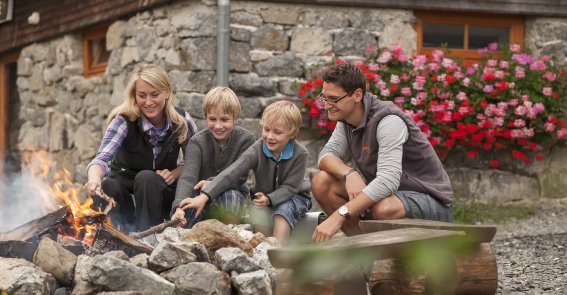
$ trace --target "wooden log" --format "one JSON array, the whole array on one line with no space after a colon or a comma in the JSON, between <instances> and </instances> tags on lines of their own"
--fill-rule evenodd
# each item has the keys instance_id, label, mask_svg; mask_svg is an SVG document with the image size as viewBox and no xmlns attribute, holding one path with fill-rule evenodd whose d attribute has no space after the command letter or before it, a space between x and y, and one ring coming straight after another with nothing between
<instances>
[{"instance_id":1,"label":"wooden log","mask_svg":"<svg viewBox=\"0 0 567 295\"><path fill-rule=\"evenodd\" d=\"M153 248L130 237L118 230L112 226L107 224L102 224L99 228L94 238L93 248L104 251L121 250L123 251L130 257L143 253L150 254L153 250Z\"/></svg>"},{"instance_id":2,"label":"wooden log","mask_svg":"<svg viewBox=\"0 0 567 295\"><path fill-rule=\"evenodd\" d=\"M366 220L360 221L359 225L362 231L365 233L396 229L417 227L421 228L440 229L444 230L461 231L465 232L467 239L468 240L473 243L486 243L491 241L495 235L497 230L496 226L458 224L445 222L417 219L400 219L396 220Z\"/></svg>"},{"instance_id":3,"label":"wooden log","mask_svg":"<svg viewBox=\"0 0 567 295\"><path fill-rule=\"evenodd\" d=\"M68 206L65 206L55 211L41 217L33 220L10 231L5 233L0 233L0 241L6 241L10 240L25 241L30 240L31 238L39 236L44 231L49 229L54 226L54 225L63 221L69 212Z\"/></svg>"},{"instance_id":4,"label":"wooden log","mask_svg":"<svg viewBox=\"0 0 567 295\"><path fill-rule=\"evenodd\" d=\"M407 257L383 259L375 261L373 267L369 282L372 294L427 294L431 293L448 294L495 294L497 286L497 272L495 256L488 243L482 243L473 250L467 253L455 253L447 252L445 265L449 265L444 274L440 275L435 271L433 265L428 271L427 267L421 271L412 271L411 260Z\"/></svg>"},{"instance_id":5,"label":"wooden log","mask_svg":"<svg viewBox=\"0 0 567 295\"><path fill-rule=\"evenodd\" d=\"M12 240L10 241L0 241L0 257L13 258L22 258L27 260L31 262L34 254L37 249L38 245L35 243L26 242L22 241Z\"/></svg>"}]
</instances>

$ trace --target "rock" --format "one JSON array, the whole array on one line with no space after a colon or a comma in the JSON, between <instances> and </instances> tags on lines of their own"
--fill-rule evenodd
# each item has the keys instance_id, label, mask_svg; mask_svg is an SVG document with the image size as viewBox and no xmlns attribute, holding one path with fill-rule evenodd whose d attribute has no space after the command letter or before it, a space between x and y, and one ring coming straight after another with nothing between
<instances>
[{"instance_id":1,"label":"rock","mask_svg":"<svg viewBox=\"0 0 567 295\"><path fill-rule=\"evenodd\" d=\"M184 264L159 274L165 279L175 284L176 294L208 294L227 295L231 294L231 282L228 274L219 270L213 264L198 262L194 262L192 263Z\"/></svg>"},{"instance_id":2,"label":"rock","mask_svg":"<svg viewBox=\"0 0 567 295\"><path fill-rule=\"evenodd\" d=\"M154 249L149 257L148 262L148 266L153 270L159 273L177 266L183 264L196 261L196 255L191 252L186 243L180 242L175 243L163 241Z\"/></svg>"},{"instance_id":3,"label":"rock","mask_svg":"<svg viewBox=\"0 0 567 295\"><path fill-rule=\"evenodd\" d=\"M174 285L150 270L138 267L129 262L123 261L113 257L100 255L94 257L90 266L83 275L90 283L112 291L141 291L153 294L162 294L166 295L173 294L175 287Z\"/></svg>"},{"instance_id":4,"label":"rock","mask_svg":"<svg viewBox=\"0 0 567 295\"><path fill-rule=\"evenodd\" d=\"M102 288L98 286L92 284L88 281L88 277L86 275L92 266L93 260L91 257L85 255L81 255L77 257L77 262L75 268L74 282L74 286L71 295L93 295L98 293Z\"/></svg>"},{"instance_id":5,"label":"rock","mask_svg":"<svg viewBox=\"0 0 567 295\"><path fill-rule=\"evenodd\" d=\"M143 253L139 254L130 258L129 261L133 264L139 267L144 268L148 268L148 261L149 255L145 254L146 253Z\"/></svg>"},{"instance_id":6,"label":"rock","mask_svg":"<svg viewBox=\"0 0 567 295\"><path fill-rule=\"evenodd\" d=\"M186 234L180 239L185 242L198 242L205 246L210 257L214 257L216 251L221 248L226 247L237 247L244 251L248 256L252 256L253 250L249 243L238 236L238 234L220 221L213 219L205 220L198 223Z\"/></svg>"},{"instance_id":7,"label":"rock","mask_svg":"<svg viewBox=\"0 0 567 295\"><path fill-rule=\"evenodd\" d=\"M0 257L0 284L0 290L12 295L43 294L52 294L56 288L56 280L52 275L44 272L37 266L30 262L23 259L6 258Z\"/></svg>"},{"instance_id":8,"label":"rock","mask_svg":"<svg viewBox=\"0 0 567 295\"><path fill-rule=\"evenodd\" d=\"M257 270L257 271L239 274L232 276L232 282L239 295L247 295L264 294L268 295L272 294L272 287L269 276L266 271L262 270Z\"/></svg>"},{"instance_id":9,"label":"rock","mask_svg":"<svg viewBox=\"0 0 567 295\"><path fill-rule=\"evenodd\" d=\"M261 267L245 253L239 248L231 247L219 248L215 253L215 259L220 269L225 272L230 273L234 271L238 273L243 273L255 271L261 269Z\"/></svg>"},{"instance_id":10,"label":"rock","mask_svg":"<svg viewBox=\"0 0 567 295\"><path fill-rule=\"evenodd\" d=\"M73 281L74 271L77 260L77 257L72 253L64 248L56 242L46 237L42 238L34 255L33 259L33 263L40 267L44 271L51 274L60 282L66 285L70 285Z\"/></svg>"}]
</instances>

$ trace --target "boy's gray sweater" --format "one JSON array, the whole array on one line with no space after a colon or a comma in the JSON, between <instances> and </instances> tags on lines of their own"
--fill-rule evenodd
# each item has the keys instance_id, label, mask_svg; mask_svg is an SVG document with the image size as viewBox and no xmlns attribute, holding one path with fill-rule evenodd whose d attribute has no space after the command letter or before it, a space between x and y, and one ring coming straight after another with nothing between
<instances>
[{"instance_id":1,"label":"boy's gray sweater","mask_svg":"<svg viewBox=\"0 0 567 295\"><path fill-rule=\"evenodd\" d=\"M187 158L185 163L183 172L177 183L176 196L172 206L172 213L174 213L180 202L185 198L193 196L194 186L201 180L206 180L216 176L222 171L237 160L240 155L254 143L255 137L253 133L237 125L233 130L225 146L221 148L208 129L201 130L190 139L185 151ZM236 180L230 189L238 189L246 196L249 192L246 183L247 175Z\"/></svg>"},{"instance_id":2,"label":"boy's gray sweater","mask_svg":"<svg viewBox=\"0 0 567 295\"><path fill-rule=\"evenodd\" d=\"M310 197L310 182L305 174L307 162L308 152L305 147L294 140L293 155L290 159L286 160L276 161L272 158L267 157L262 150L263 139L259 139L238 158L233 164L223 171L201 190L211 198L214 198L234 185L240 178L248 175L249 170L253 170L255 177L255 185L253 189L254 192L263 192L270 200L271 206L275 206L290 199L293 194L300 194Z\"/></svg>"}]
</instances>

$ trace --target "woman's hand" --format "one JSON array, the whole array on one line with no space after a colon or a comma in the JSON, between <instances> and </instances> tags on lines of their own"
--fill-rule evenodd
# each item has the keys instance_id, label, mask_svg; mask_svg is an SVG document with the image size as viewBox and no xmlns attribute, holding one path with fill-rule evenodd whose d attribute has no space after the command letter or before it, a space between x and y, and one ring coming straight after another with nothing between
<instances>
[{"instance_id":1,"label":"woman's hand","mask_svg":"<svg viewBox=\"0 0 567 295\"><path fill-rule=\"evenodd\" d=\"M174 220L178 220L181 222L177 225L184 227L187 223L187 221L185 217L185 211L178 207L175 212L172 216L171 219Z\"/></svg>"},{"instance_id":2,"label":"woman's hand","mask_svg":"<svg viewBox=\"0 0 567 295\"><path fill-rule=\"evenodd\" d=\"M178 208L175 210L180 210L178 209L185 210L190 208L194 208L196 209L195 218L200 215L201 212L209 199L209 197L205 194L201 193L200 195L194 198L186 198L181 201Z\"/></svg>"},{"instance_id":3,"label":"woman's hand","mask_svg":"<svg viewBox=\"0 0 567 295\"><path fill-rule=\"evenodd\" d=\"M210 182L209 180L202 180L198 182L194 187L194 189L199 190L200 190Z\"/></svg>"},{"instance_id":4,"label":"woman's hand","mask_svg":"<svg viewBox=\"0 0 567 295\"><path fill-rule=\"evenodd\" d=\"M261 192L257 192L255 195L255 197L253 200L253 202L256 208L261 208L266 207L271 204L269 198L264 195L265 194Z\"/></svg>"},{"instance_id":5,"label":"woman's hand","mask_svg":"<svg viewBox=\"0 0 567 295\"><path fill-rule=\"evenodd\" d=\"M163 178L168 185L169 185L173 184L176 180L175 176L174 175L171 171L167 169L162 169L164 170L156 170L156 173Z\"/></svg>"}]
</instances>

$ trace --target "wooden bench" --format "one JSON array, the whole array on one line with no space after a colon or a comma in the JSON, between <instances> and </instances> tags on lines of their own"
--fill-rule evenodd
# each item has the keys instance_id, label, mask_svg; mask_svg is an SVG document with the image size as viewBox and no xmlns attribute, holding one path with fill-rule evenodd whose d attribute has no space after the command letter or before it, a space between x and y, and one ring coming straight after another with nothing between
<instances>
[{"instance_id":1,"label":"wooden bench","mask_svg":"<svg viewBox=\"0 0 567 295\"><path fill-rule=\"evenodd\" d=\"M404 219L385 221L361 221L360 226L365 233L357 236L338 238L315 245L306 245L268 250L269 259L274 267L288 269L278 281L276 294L367 294L367 286L372 294L423 294L427 293L444 294L494 294L497 286L496 260L488 243L494 236L497 228L489 226L463 225L433 221Z\"/></svg>"}]
</instances>

